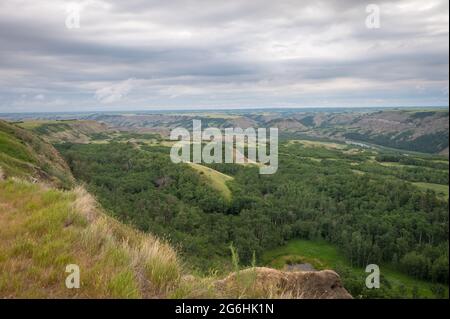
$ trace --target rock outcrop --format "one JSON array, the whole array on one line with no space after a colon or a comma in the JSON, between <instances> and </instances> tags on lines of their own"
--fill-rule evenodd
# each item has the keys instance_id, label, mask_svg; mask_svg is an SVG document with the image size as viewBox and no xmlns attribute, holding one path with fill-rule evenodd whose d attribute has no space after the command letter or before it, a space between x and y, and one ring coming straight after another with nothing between
<instances>
[{"instance_id":1,"label":"rock outcrop","mask_svg":"<svg viewBox=\"0 0 450 319\"><path fill-rule=\"evenodd\" d=\"M316 271L302 271L288 272L262 267L255 267L232 273L225 278L216 282L216 287L220 290L225 291L229 291L237 289L241 290L245 288L247 292L251 291L257 296L265 297L276 296L283 298L314 299L351 299L352 297L343 286L339 276L336 272L330 270Z\"/></svg>"}]
</instances>

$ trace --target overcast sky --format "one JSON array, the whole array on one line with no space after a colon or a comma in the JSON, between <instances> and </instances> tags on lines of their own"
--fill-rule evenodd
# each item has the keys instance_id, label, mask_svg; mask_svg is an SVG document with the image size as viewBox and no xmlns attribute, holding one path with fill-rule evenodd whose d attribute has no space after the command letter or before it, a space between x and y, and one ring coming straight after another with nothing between
<instances>
[{"instance_id":1,"label":"overcast sky","mask_svg":"<svg viewBox=\"0 0 450 319\"><path fill-rule=\"evenodd\" d=\"M449 0L368 1L350 0L307 1L299 0L175 0L81 1L9 0L0 2L0 112L121 110L204 108L342 106L448 106ZM380 28L366 28L367 6L371 2L380 6ZM80 28L76 27L76 8L69 3L80 3Z\"/></svg>"}]
</instances>

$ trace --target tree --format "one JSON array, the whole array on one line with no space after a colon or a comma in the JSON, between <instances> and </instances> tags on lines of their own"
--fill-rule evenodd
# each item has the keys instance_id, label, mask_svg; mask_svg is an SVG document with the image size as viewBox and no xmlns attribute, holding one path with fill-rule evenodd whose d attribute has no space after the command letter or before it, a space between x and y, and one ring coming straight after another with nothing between
<instances>
[{"instance_id":1,"label":"tree","mask_svg":"<svg viewBox=\"0 0 450 319\"><path fill-rule=\"evenodd\" d=\"M431 270L431 277L434 282L438 282L448 284L449 282L449 263L448 256L442 256L440 257L434 261Z\"/></svg>"},{"instance_id":2,"label":"tree","mask_svg":"<svg viewBox=\"0 0 450 319\"><path fill-rule=\"evenodd\" d=\"M418 252L412 251L414 252L407 253L400 261L401 266L404 270L407 273L418 278L427 278L429 273L430 263L429 259L424 256L417 253Z\"/></svg>"}]
</instances>

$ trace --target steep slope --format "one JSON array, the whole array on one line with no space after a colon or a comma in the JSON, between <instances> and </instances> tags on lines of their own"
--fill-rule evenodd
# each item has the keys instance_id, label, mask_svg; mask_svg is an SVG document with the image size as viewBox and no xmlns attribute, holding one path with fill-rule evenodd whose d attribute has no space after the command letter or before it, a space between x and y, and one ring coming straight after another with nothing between
<instances>
[{"instance_id":1,"label":"steep slope","mask_svg":"<svg viewBox=\"0 0 450 319\"><path fill-rule=\"evenodd\" d=\"M180 264L173 249L150 235L140 233L119 223L101 212L92 197L81 188L67 192L51 189L17 180L10 180L0 182L0 274L0 297L13 298L74 298L115 298L166 297L180 276ZM67 275L65 267L70 264L79 265L81 277L81 289L66 289L65 282Z\"/></svg>"},{"instance_id":2,"label":"steep slope","mask_svg":"<svg viewBox=\"0 0 450 319\"><path fill-rule=\"evenodd\" d=\"M33 134L15 125L0 121L0 297L13 298L36 298L70 297L111 298L165 297L180 277L181 266L176 253L171 247L148 234L144 234L120 223L105 214L92 197L81 187L75 187L73 178L68 167L53 147ZM65 285L66 267L70 264L77 264L80 268L82 289L67 289ZM65 191L61 187L72 188Z\"/></svg>"},{"instance_id":3,"label":"steep slope","mask_svg":"<svg viewBox=\"0 0 450 319\"><path fill-rule=\"evenodd\" d=\"M0 120L0 168L4 177L13 176L19 177L34 182L38 181L58 187L69 188L75 183L69 168L65 162L60 156L57 150L37 136L24 129L12 124Z\"/></svg>"},{"instance_id":4,"label":"steep slope","mask_svg":"<svg viewBox=\"0 0 450 319\"><path fill-rule=\"evenodd\" d=\"M87 143L99 136L104 136L105 132L109 131L107 125L91 120L39 120L29 120L25 121L17 122L17 125L33 132L44 138L51 143L60 142Z\"/></svg>"},{"instance_id":5,"label":"steep slope","mask_svg":"<svg viewBox=\"0 0 450 319\"><path fill-rule=\"evenodd\" d=\"M440 153L445 151L449 144L449 113L442 111L409 111L391 111L377 112L362 116L348 125L348 132L343 135L344 137L395 148L428 153Z\"/></svg>"}]
</instances>

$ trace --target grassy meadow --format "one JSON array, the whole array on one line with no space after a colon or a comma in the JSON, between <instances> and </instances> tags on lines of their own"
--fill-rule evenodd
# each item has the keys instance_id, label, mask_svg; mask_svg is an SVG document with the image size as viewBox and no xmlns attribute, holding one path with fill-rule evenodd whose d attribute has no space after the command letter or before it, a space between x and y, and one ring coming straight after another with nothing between
<instances>
[{"instance_id":1,"label":"grassy meadow","mask_svg":"<svg viewBox=\"0 0 450 319\"><path fill-rule=\"evenodd\" d=\"M339 269L346 268L354 277L364 277L368 275L363 268L356 267L351 265L346 257L334 246L324 241L296 240L291 240L284 246L273 249L265 252L262 258L262 263L278 269L282 269L289 264L295 264L310 263L316 270L329 269ZM435 297L434 288L437 286L443 287L445 296L448 298L449 290L448 286L436 284L414 278L401 272L392 265L386 264L380 264L380 272L383 279L381 285L386 284L395 290L404 289L406 293L405 297L412 298L414 289L417 289L417 297L422 298L430 298ZM346 277L341 275L345 285Z\"/></svg>"}]
</instances>

